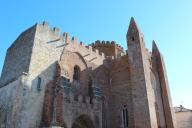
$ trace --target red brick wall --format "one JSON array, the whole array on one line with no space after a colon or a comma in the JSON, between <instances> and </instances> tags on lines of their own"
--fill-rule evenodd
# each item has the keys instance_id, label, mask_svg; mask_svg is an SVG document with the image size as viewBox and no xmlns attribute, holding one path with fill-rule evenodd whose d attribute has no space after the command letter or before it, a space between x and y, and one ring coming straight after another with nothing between
<instances>
[{"instance_id":1,"label":"red brick wall","mask_svg":"<svg viewBox=\"0 0 192 128\"><path fill-rule=\"evenodd\" d=\"M57 94L55 101L56 99L56 125L58 126L62 126L63 122L63 114L62 116L63 110L63 97L64 93L63 95L64 91L63 88L60 88L59 91L58 96Z\"/></svg>"},{"instance_id":2,"label":"red brick wall","mask_svg":"<svg viewBox=\"0 0 192 128\"><path fill-rule=\"evenodd\" d=\"M56 105L56 120L55 125L60 126L64 125L63 124L63 119L62 115L63 111L63 97L64 89L59 86L60 76L60 69L59 65L57 65L57 69L56 73L55 78L54 80L47 83L45 90L44 102L42 118L42 125L47 127L51 125L53 119L54 103L55 101ZM56 91L56 95L55 93Z\"/></svg>"},{"instance_id":3,"label":"red brick wall","mask_svg":"<svg viewBox=\"0 0 192 128\"><path fill-rule=\"evenodd\" d=\"M47 83L45 91L44 102L43 108L42 121L42 125L45 126L50 126L52 120L52 116L50 115L52 115L53 101L53 88L52 90L53 86L52 85L54 84L53 81L49 81L51 82Z\"/></svg>"}]
</instances>

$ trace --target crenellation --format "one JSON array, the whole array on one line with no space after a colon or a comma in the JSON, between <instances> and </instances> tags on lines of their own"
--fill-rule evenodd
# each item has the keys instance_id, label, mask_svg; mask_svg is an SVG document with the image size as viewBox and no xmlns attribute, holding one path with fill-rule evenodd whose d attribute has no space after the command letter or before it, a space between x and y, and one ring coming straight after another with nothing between
<instances>
[{"instance_id":1,"label":"crenellation","mask_svg":"<svg viewBox=\"0 0 192 128\"><path fill-rule=\"evenodd\" d=\"M107 40L106 45L110 45L110 41L108 41Z\"/></svg>"},{"instance_id":2,"label":"crenellation","mask_svg":"<svg viewBox=\"0 0 192 128\"><path fill-rule=\"evenodd\" d=\"M60 35L60 29L56 27L54 27L53 30L56 35Z\"/></svg>"},{"instance_id":3,"label":"crenellation","mask_svg":"<svg viewBox=\"0 0 192 128\"><path fill-rule=\"evenodd\" d=\"M98 99L96 98L92 98L92 102L90 102L90 98L91 100L90 96L77 95L73 93L71 93L68 95L67 96L64 92L63 97L64 95L64 99L69 99L70 100L69 104L72 103L77 102L75 103L80 103L93 104L98 102Z\"/></svg>"},{"instance_id":4,"label":"crenellation","mask_svg":"<svg viewBox=\"0 0 192 128\"><path fill-rule=\"evenodd\" d=\"M102 43L100 42L102 41L98 40L96 42L95 40L95 45L98 45Z\"/></svg>"},{"instance_id":5,"label":"crenellation","mask_svg":"<svg viewBox=\"0 0 192 128\"><path fill-rule=\"evenodd\" d=\"M111 41L111 44L116 44L116 42L115 41Z\"/></svg>"},{"instance_id":6,"label":"crenellation","mask_svg":"<svg viewBox=\"0 0 192 128\"><path fill-rule=\"evenodd\" d=\"M102 42L102 44L106 44L108 43L104 41L104 40L100 42Z\"/></svg>"},{"instance_id":7,"label":"crenellation","mask_svg":"<svg viewBox=\"0 0 192 128\"><path fill-rule=\"evenodd\" d=\"M72 37L71 41L74 45L78 45L78 41L76 37Z\"/></svg>"},{"instance_id":8,"label":"crenellation","mask_svg":"<svg viewBox=\"0 0 192 128\"><path fill-rule=\"evenodd\" d=\"M88 46L88 49L91 53L93 50L92 46ZM86 46L86 48L87 48L87 47Z\"/></svg>"},{"instance_id":9,"label":"crenellation","mask_svg":"<svg viewBox=\"0 0 192 128\"><path fill-rule=\"evenodd\" d=\"M118 44L114 41L109 42L111 41L106 41L102 40L104 41L96 40L95 42L90 45L97 47L95 46L104 47L115 46L120 49L124 48Z\"/></svg>"},{"instance_id":10,"label":"crenellation","mask_svg":"<svg viewBox=\"0 0 192 128\"><path fill-rule=\"evenodd\" d=\"M70 38L69 34L65 32L64 31L63 36L65 40L65 43L68 44L69 44L71 39Z\"/></svg>"},{"instance_id":11,"label":"crenellation","mask_svg":"<svg viewBox=\"0 0 192 128\"><path fill-rule=\"evenodd\" d=\"M106 44L110 44L110 41L106 41ZM104 43L105 45L105 42Z\"/></svg>"},{"instance_id":12,"label":"crenellation","mask_svg":"<svg viewBox=\"0 0 192 128\"><path fill-rule=\"evenodd\" d=\"M112 42L108 41L103 41L105 40L101 41L97 40L97 41L94 42L96 43L92 43L93 50L94 49L98 49L101 54L101 52L105 53L106 56L115 56L113 57L117 58L124 55L124 51L123 47L122 47L115 42L116 41L110 41Z\"/></svg>"},{"instance_id":13,"label":"crenellation","mask_svg":"<svg viewBox=\"0 0 192 128\"><path fill-rule=\"evenodd\" d=\"M53 123L60 127L64 127L75 128L78 122L83 128L101 128L104 126L108 128L127 127L125 128L140 128L145 127L150 128L167 127L174 128L174 120L171 110L171 99L168 88L168 83L165 69L162 57L155 43L153 41L153 53L149 52L145 47L143 37L143 35L132 17L127 35L127 42L129 50L124 51L123 47L114 41L96 40L93 44L85 45L81 40L79 43L76 37L70 38L69 34L65 32L61 35L58 27L50 28L48 22L44 21L43 23L35 25L21 34L11 46L8 50L0 82L0 100L10 104L11 108L2 106L2 101L0 107L6 108L10 113L5 117L15 123L12 125L5 125L9 127L21 127L25 128L36 127L50 127ZM127 113L128 117L122 117L120 116ZM157 86L164 90L155 90ZM121 121L127 122L126 127ZM157 109L154 103L157 103L158 111ZM0 127L3 122L0 119ZM80 118L82 115L87 117ZM22 73L22 79L19 78ZM167 120L164 114L168 116ZM159 111L159 115L155 114ZM80 119L80 122L75 121ZM8 85L4 83L9 82ZM89 121L86 120L88 117Z\"/></svg>"},{"instance_id":14,"label":"crenellation","mask_svg":"<svg viewBox=\"0 0 192 128\"><path fill-rule=\"evenodd\" d=\"M48 28L49 24L47 21L43 21L42 25L45 27L47 26Z\"/></svg>"},{"instance_id":15,"label":"crenellation","mask_svg":"<svg viewBox=\"0 0 192 128\"><path fill-rule=\"evenodd\" d=\"M85 46L84 42L81 41L80 44L80 46Z\"/></svg>"}]
</instances>

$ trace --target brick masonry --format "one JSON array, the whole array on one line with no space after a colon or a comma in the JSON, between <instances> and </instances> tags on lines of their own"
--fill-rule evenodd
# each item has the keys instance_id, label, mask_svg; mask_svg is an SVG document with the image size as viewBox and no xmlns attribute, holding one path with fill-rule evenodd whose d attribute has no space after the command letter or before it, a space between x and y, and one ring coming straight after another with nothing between
<instances>
[{"instance_id":1,"label":"brick masonry","mask_svg":"<svg viewBox=\"0 0 192 128\"><path fill-rule=\"evenodd\" d=\"M145 47L144 37L132 17L128 30L127 37L128 53L126 54L123 48L114 41L97 41L86 47L83 42L78 43L77 38L73 37L71 39L67 33L60 34L59 28L50 28L47 22L35 25L21 34L18 38L8 50L5 61L0 81L0 103L1 111L0 122L1 126L24 128L47 127L52 127L54 126L68 128L78 127L91 128L124 128L125 121L122 117L123 109L127 110L127 124L129 128L176 128L174 113L172 111L171 97L169 93L169 88L164 63L161 55L156 45L153 42L153 49L152 53L148 52ZM78 72L73 68L77 66ZM7 121L4 120L7 116Z\"/></svg>"}]
</instances>

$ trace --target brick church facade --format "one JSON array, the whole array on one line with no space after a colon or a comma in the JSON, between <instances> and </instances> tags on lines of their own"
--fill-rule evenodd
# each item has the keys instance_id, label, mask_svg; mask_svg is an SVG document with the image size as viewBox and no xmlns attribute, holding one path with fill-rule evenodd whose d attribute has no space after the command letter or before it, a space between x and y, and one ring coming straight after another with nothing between
<instances>
[{"instance_id":1,"label":"brick church facade","mask_svg":"<svg viewBox=\"0 0 192 128\"><path fill-rule=\"evenodd\" d=\"M36 24L22 33L8 49L0 81L0 127L5 128L33 128L42 127L83 128L176 128L175 118L174 116L169 89L168 81L163 58L154 41L151 53L145 47L144 36L138 27L134 19L131 19L126 37L128 49L126 51L114 41L97 41L87 46L82 42L79 43L75 37L70 38L67 33L60 34L60 30L56 28L51 29L46 21L41 24Z\"/></svg>"}]
</instances>

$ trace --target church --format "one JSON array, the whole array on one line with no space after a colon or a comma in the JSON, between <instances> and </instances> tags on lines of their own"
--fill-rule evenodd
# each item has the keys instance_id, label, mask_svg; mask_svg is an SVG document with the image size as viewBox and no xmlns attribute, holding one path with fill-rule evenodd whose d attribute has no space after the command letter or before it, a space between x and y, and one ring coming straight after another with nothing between
<instances>
[{"instance_id":1,"label":"church","mask_svg":"<svg viewBox=\"0 0 192 128\"><path fill-rule=\"evenodd\" d=\"M86 45L82 42L78 42L76 37L70 38L68 33L61 34L59 27L50 28L48 22L38 23L21 33L19 36L8 49L7 52L0 80L0 127L3 128L176 128L176 122L171 99L165 65L161 54L155 42L152 42L152 52L148 51L145 46L144 36L133 18L131 18L126 36L128 49L124 50L119 44L114 41L103 41L98 40L91 44Z\"/></svg>"}]
</instances>

